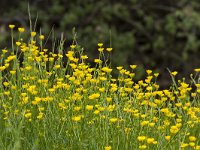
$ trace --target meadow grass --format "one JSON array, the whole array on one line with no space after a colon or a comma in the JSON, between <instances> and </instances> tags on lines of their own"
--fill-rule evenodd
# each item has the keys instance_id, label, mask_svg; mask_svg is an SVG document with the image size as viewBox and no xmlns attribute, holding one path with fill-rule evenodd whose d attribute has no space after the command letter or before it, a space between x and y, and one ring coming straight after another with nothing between
<instances>
[{"instance_id":1,"label":"meadow grass","mask_svg":"<svg viewBox=\"0 0 200 150\"><path fill-rule=\"evenodd\" d=\"M130 69L128 70L121 66L114 68L108 63L113 49L104 47L103 43L97 43L98 58L94 59L95 66L93 66L87 61L88 57L78 45L73 43L70 47L64 48L62 40L55 54L44 47L44 36L35 32L30 32L29 40L25 42L21 39L23 34L27 34L24 28L18 28L18 39L13 39L13 33L14 25L9 25L12 36L12 48L1 50L0 83L0 149L26 150L52 150L56 149L61 150L127 150L146 149L153 150L200 149L200 105L199 96L200 90L199 75L200 69L195 69L195 73L191 78L191 83L186 83L185 79L177 80L177 71L168 73L172 76L172 85L167 89L161 89L157 83L157 78L160 73L155 73L151 70L146 70L146 79L138 81L134 80L136 65L130 65ZM112 74L115 68L118 72L118 76L113 78ZM19 58L24 58L22 63ZM66 62L62 60L67 57Z\"/></svg>"}]
</instances>

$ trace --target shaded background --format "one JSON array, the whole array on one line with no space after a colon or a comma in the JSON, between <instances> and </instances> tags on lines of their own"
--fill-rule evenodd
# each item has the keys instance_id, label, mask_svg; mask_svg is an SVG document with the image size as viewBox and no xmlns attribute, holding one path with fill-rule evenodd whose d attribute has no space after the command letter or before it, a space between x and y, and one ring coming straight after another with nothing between
<instances>
[{"instance_id":1,"label":"shaded background","mask_svg":"<svg viewBox=\"0 0 200 150\"><path fill-rule=\"evenodd\" d=\"M99 0L101 1L89 0L30 0L29 3L33 22L37 19L37 32L41 28L43 33L48 36L52 29L55 31L54 38L58 40L63 32L67 40L66 44L70 44L72 41L72 30L74 26L76 29L78 42L86 51L91 61L98 56L97 47L97 42L103 42L106 48L107 47L113 46L112 59L112 65L115 66L122 65L127 67L131 64L137 64L138 66L136 79L144 78L145 70L148 69L152 69L161 73L159 81L162 86L166 86L171 83L170 76L166 68L172 70L176 70L180 73L179 77L183 76L189 79L189 74L192 73L194 68L198 68L200 65L199 57L200 51L200 0L181 0L177 1L171 0L123 0L119 1L115 0ZM29 29L28 2L27 0L10 1L2 0L0 2L1 9L0 10L1 15L0 22L0 48L9 47L10 35L8 27L8 24L15 24L19 27L22 26ZM46 46L50 48L52 42L50 37Z\"/></svg>"}]
</instances>

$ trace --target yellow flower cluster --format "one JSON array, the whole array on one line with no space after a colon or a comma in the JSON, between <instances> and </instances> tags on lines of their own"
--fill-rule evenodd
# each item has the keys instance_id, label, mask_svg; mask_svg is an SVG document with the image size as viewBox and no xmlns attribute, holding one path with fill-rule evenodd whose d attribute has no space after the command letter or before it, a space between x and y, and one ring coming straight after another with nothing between
<instances>
[{"instance_id":1,"label":"yellow flower cluster","mask_svg":"<svg viewBox=\"0 0 200 150\"><path fill-rule=\"evenodd\" d=\"M46 36L34 32L30 32L30 39L27 43L19 39L15 40L14 46L23 56L23 63L20 64L17 54L7 49L3 49L1 53L2 61L0 68L0 83L1 88L0 93L1 98L0 105L0 116L2 136L2 142L7 141L3 144L10 147L15 139L18 144L20 139L22 143L26 143L29 149L35 147L39 149L48 149L45 145L51 146L49 149L105 149L103 150L119 149L182 149L186 148L193 149L200 149L200 137L199 133L200 119L200 107L199 98L200 94L199 69L195 69L196 78L192 78L191 83L187 83L185 79L176 81L178 72L174 71L170 73L174 83L167 89L161 89L157 82L158 73L151 70L146 70L146 77L142 80L137 81L134 77L137 72L137 65L130 65L130 70L126 69L122 66L113 67L106 63L110 60L105 60L105 55L110 56L113 49L109 47L105 49L103 43L97 43L99 53L99 57L94 59L95 64L94 68L88 61L88 56L84 54L84 50L73 43L65 54L64 48L56 53L51 52L42 46L42 42ZM17 29L21 34L26 31L22 27ZM13 31L14 25L9 25L9 28ZM11 137L11 130L16 130ZM113 72L118 75L113 77ZM104 53L105 50L110 53Z\"/></svg>"}]
</instances>

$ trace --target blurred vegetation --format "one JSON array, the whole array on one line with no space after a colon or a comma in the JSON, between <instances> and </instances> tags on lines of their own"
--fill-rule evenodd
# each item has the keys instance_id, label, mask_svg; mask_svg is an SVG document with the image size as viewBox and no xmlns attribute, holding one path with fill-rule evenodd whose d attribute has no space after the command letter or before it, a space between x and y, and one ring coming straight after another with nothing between
<instances>
[{"instance_id":1,"label":"blurred vegetation","mask_svg":"<svg viewBox=\"0 0 200 150\"><path fill-rule=\"evenodd\" d=\"M90 58L94 58L98 56L96 48L97 42L103 42L106 48L112 46L114 50L112 56L112 62L114 66L120 65L139 64L140 66L141 75L143 75L143 70L148 69L153 69L162 72L161 78L165 78L169 75L166 68L173 70L177 70L185 76L194 68L200 66L199 56L200 42L199 38L200 36L200 1L196 0L181 0L177 1L169 0L124 0L126 1L106 0L97 1L91 0L75 0L71 1L61 0L29 0L32 17L32 20L37 20L37 28L41 27L43 32L47 35L53 29L55 32L54 38L59 39L63 31L68 43L72 42L72 28L75 27L77 34L77 40L80 45L84 47ZM0 47L5 46L5 40L8 39L7 26L8 24L13 23L29 28L28 3L24 0L13 2L1 0L1 7L0 32L2 36L0 38Z\"/></svg>"}]
</instances>

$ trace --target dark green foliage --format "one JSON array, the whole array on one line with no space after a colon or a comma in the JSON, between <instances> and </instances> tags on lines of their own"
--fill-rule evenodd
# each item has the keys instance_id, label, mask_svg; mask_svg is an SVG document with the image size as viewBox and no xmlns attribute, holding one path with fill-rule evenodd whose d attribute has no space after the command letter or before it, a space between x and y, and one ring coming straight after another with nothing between
<instances>
[{"instance_id":1,"label":"dark green foliage","mask_svg":"<svg viewBox=\"0 0 200 150\"><path fill-rule=\"evenodd\" d=\"M38 13L38 27L41 27L43 32L48 33L53 28L55 32L55 35L58 39L64 30L68 44L72 41L72 36L71 31L74 26L77 31L77 37L78 43L86 49L88 54L94 58L97 56L97 50L95 49L98 42L103 42L106 48L112 46L114 50L112 60L114 65L142 64L146 68L158 69L161 71L166 71L166 68L175 69L184 73L191 72L191 68L197 67L200 63L198 59L200 46L200 42L199 38L200 34L200 13L199 9L200 5L200 1L194 0L189 1L185 0L174 1L172 0L128 0L121 1L111 0L110 1L106 0L97 1L91 0L75 0L71 1L61 0L31 0L30 3L31 13L34 21ZM23 0L11 6L7 4L4 11L2 11L6 23L17 21L28 28L27 1ZM10 8L8 12L6 9ZM0 38L1 42L4 40Z\"/></svg>"}]
</instances>

